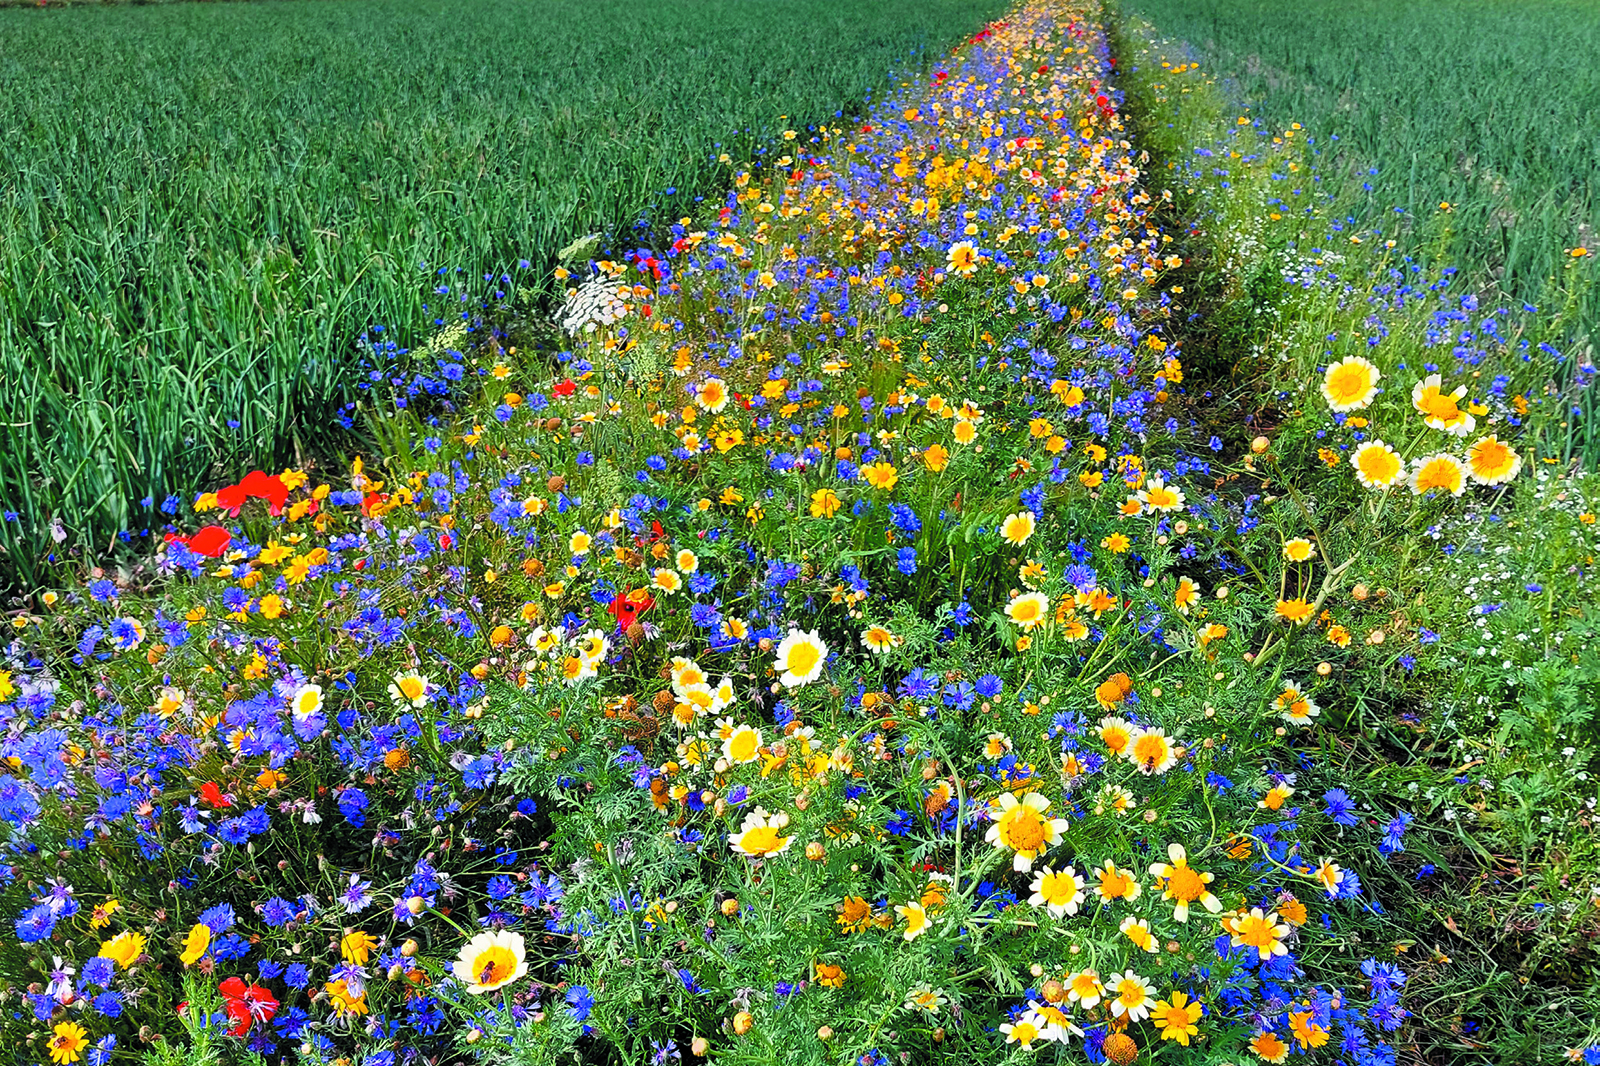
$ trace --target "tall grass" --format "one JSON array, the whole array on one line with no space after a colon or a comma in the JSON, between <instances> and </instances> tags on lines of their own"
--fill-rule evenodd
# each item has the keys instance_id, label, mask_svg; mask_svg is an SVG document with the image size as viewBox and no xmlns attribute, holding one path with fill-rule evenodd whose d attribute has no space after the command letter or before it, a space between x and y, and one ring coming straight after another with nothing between
<instances>
[{"instance_id":1,"label":"tall grass","mask_svg":"<svg viewBox=\"0 0 1600 1066\"><path fill-rule=\"evenodd\" d=\"M1531 302L1559 299L1567 249L1595 240L1600 221L1600 5L1572 0L1124 0L1126 9L1149 18L1165 36L1184 39L1201 52L1234 101L1278 126L1300 121L1324 145L1330 179L1342 181L1349 195L1340 199L1361 225L1374 224L1388 233L1407 225L1416 249L1494 280L1505 292ZM1587 308L1591 321L1600 308L1589 293Z\"/></svg>"},{"instance_id":2,"label":"tall grass","mask_svg":"<svg viewBox=\"0 0 1600 1066\"><path fill-rule=\"evenodd\" d=\"M121 530L159 524L162 499L257 464L328 446L335 413L355 386L354 338L373 321L415 337L497 287L521 256L532 261L529 285L548 277L552 253L583 234L683 215L726 176L715 155L749 158L785 128L831 118L884 83L886 71L930 60L1000 8L996 0L885 0L865 7L846 0L591 0L296 0L292 2L0 11L0 432L0 508L20 516L0 523L0 568L26 580L52 521L70 533L62 549L103 550ZM437 264L459 269L441 284Z\"/></svg>"}]
</instances>

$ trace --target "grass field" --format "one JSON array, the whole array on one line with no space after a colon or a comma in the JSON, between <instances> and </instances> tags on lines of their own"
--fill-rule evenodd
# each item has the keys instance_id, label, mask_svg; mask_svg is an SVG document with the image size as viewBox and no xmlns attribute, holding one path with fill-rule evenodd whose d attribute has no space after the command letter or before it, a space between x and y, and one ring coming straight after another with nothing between
<instances>
[{"instance_id":1,"label":"grass field","mask_svg":"<svg viewBox=\"0 0 1600 1066\"><path fill-rule=\"evenodd\" d=\"M0 526L12 566L29 567L52 518L104 548L113 531L159 524L162 500L245 460L278 460L329 448L333 412L352 396L356 336L372 322L413 337L502 290L547 282L554 251L588 232L616 233L639 220L675 219L728 179L715 157L753 158L785 128L827 119L885 85L888 70L921 64L998 10L993 0L892 0L865 9L846 0L561 3L555 0L312 0L266 4L206 4L0 12L0 404L0 508L22 514Z\"/></svg>"},{"instance_id":2,"label":"grass field","mask_svg":"<svg viewBox=\"0 0 1600 1066\"><path fill-rule=\"evenodd\" d=\"M1298 121L1324 148L1323 180L1341 187L1338 202L1360 225L1412 234L1407 244L1435 264L1456 266L1491 278L1513 296L1536 302L1553 298L1551 279L1561 277L1564 251L1594 240L1600 224L1600 137L1595 136L1595 115L1600 113L1600 4L1572 0L1127 0L1121 6L1154 22L1163 35L1188 42L1234 104L1279 126ZM1600 312L1591 294L1590 315Z\"/></svg>"}]
</instances>

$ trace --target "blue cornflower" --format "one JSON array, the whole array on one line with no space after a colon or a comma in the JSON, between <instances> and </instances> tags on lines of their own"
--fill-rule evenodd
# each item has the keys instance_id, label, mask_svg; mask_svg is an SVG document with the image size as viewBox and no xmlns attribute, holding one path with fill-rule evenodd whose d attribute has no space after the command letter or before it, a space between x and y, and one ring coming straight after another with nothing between
<instances>
[{"instance_id":1,"label":"blue cornflower","mask_svg":"<svg viewBox=\"0 0 1600 1066\"><path fill-rule=\"evenodd\" d=\"M1405 851L1402 840L1403 835L1413 822L1413 816L1401 810L1386 826L1384 839L1379 845L1380 852L1387 854L1399 853Z\"/></svg>"},{"instance_id":2,"label":"blue cornflower","mask_svg":"<svg viewBox=\"0 0 1600 1066\"><path fill-rule=\"evenodd\" d=\"M1355 804L1343 789L1331 789L1323 795L1324 809L1323 813L1338 825L1352 827L1358 824L1359 819L1355 812Z\"/></svg>"},{"instance_id":3,"label":"blue cornflower","mask_svg":"<svg viewBox=\"0 0 1600 1066\"><path fill-rule=\"evenodd\" d=\"M369 803L368 797L361 789L354 787L348 787L339 795L338 804L339 809L349 823L359 829L365 825L365 811Z\"/></svg>"},{"instance_id":4,"label":"blue cornflower","mask_svg":"<svg viewBox=\"0 0 1600 1066\"><path fill-rule=\"evenodd\" d=\"M922 528L922 524L916 513L910 506L899 503L892 503L888 506L891 522L894 528L905 534L917 534Z\"/></svg>"},{"instance_id":5,"label":"blue cornflower","mask_svg":"<svg viewBox=\"0 0 1600 1066\"><path fill-rule=\"evenodd\" d=\"M565 999L576 1019L580 1022L586 1021L593 1009L595 1000L586 986L579 985L571 987L566 994Z\"/></svg>"}]
</instances>

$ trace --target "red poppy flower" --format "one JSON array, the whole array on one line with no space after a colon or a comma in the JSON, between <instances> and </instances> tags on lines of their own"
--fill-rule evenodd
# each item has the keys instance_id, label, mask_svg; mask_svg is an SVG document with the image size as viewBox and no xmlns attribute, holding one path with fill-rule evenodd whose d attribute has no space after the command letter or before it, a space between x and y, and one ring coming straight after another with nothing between
<instances>
[{"instance_id":1,"label":"red poppy flower","mask_svg":"<svg viewBox=\"0 0 1600 1066\"><path fill-rule=\"evenodd\" d=\"M227 529L216 525L209 525L201 529L186 541L188 548L195 553L212 558L220 557L228 548L231 543L231 535Z\"/></svg>"},{"instance_id":2,"label":"red poppy flower","mask_svg":"<svg viewBox=\"0 0 1600 1066\"><path fill-rule=\"evenodd\" d=\"M373 507L388 500L388 493L373 493L366 494L361 505L363 515L371 517Z\"/></svg>"},{"instance_id":3,"label":"red poppy flower","mask_svg":"<svg viewBox=\"0 0 1600 1066\"><path fill-rule=\"evenodd\" d=\"M239 977L230 977L219 984L219 992L224 996L226 1012L235 1024L228 1033L236 1037L246 1035L254 1021L267 1022L275 1015L279 1003L269 990L259 985L248 985Z\"/></svg>"},{"instance_id":4,"label":"red poppy flower","mask_svg":"<svg viewBox=\"0 0 1600 1066\"><path fill-rule=\"evenodd\" d=\"M618 628L624 631L636 621L639 616L654 606L655 601L652 595L644 588L620 593L611 600L607 608L608 612L618 619Z\"/></svg>"},{"instance_id":5,"label":"red poppy flower","mask_svg":"<svg viewBox=\"0 0 1600 1066\"><path fill-rule=\"evenodd\" d=\"M280 514L289 492L288 487L280 477L257 470L248 474L239 486L249 497L268 500L270 514L276 516Z\"/></svg>"},{"instance_id":6,"label":"red poppy flower","mask_svg":"<svg viewBox=\"0 0 1600 1066\"><path fill-rule=\"evenodd\" d=\"M232 485L217 490L216 497L219 506L229 511L231 515L237 516L247 497L242 485Z\"/></svg>"},{"instance_id":7,"label":"red poppy flower","mask_svg":"<svg viewBox=\"0 0 1600 1066\"><path fill-rule=\"evenodd\" d=\"M203 784L200 790L200 796L207 803L217 809L232 807L232 801L222 793L217 783L208 781Z\"/></svg>"},{"instance_id":8,"label":"red poppy flower","mask_svg":"<svg viewBox=\"0 0 1600 1066\"><path fill-rule=\"evenodd\" d=\"M576 383L569 378L563 380L554 386L553 393L560 398L564 398L572 396L576 391L577 388Z\"/></svg>"},{"instance_id":9,"label":"red poppy flower","mask_svg":"<svg viewBox=\"0 0 1600 1066\"><path fill-rule=\"evenodd\" d=\"M186 536L175 533L166 533L164 539L167 544L180 543L196 554L213 558L220 557L228 548L231 542L231 534L223 527L213 525L204 527L192 536Z\"/></svg>"}]
</instances>

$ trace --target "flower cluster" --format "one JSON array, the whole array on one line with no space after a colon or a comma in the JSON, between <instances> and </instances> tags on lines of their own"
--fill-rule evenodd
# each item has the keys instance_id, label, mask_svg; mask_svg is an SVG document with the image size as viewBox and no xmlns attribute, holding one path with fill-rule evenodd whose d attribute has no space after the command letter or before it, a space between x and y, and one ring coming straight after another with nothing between
<instances>
[{"instance_id":1,"label":"flower cluster","mask_svg":"<svg viewBox=\"0 0 1600 1066\"><path fill-rule=\"evenodd\" d=\"M461 357L454 424L417 415L397 453L340 471L255 472L194 502L218 524L171 534L149 570L51 593L21 619L0 684L0 808L11 842L0 874L21 968L6 1032L38 1058L105 1061L144 1032L176 1032L182 972L217 992L211 1030L270 1059L310 1062L551 1061L571 1048L591 1059L769 1061L775 1047L804 1040L861 1063L1069 1043L1092 1061L1128 1062L1149 1047L1281 1061L1292 1052L1388 1063L1406 976L1385 959L1340 971L1341 938L1376 903L1342 849L1359 832L1387 854L1403 851L1409 813L1383 831L1332 794L1304 809L1295 800L1346 713L1325 650L1362 652L1333 613L1346 569L1313 514L1217 491L1237 473L1193 422L1165 276L1180 265L1123 122L1105 37L1087 4L1030 0L860 121L794 132L765 174L734 173L719 209L675 226L672 246L603 263L567 305L570 351L488 342ZM1376 363L1347 357L1321 376L1326 405L1357 435L1379 416L1402 450L1363 437L1350 462L1368 487L1394 484L1430 433L1469 437L1481 412L1435 374L1387 407ZM1520 460L1491 434L1470 445L1450 486L1437 456L1413 464L1417 494L1513 479Z\"/></svg>"}]
</instances>

